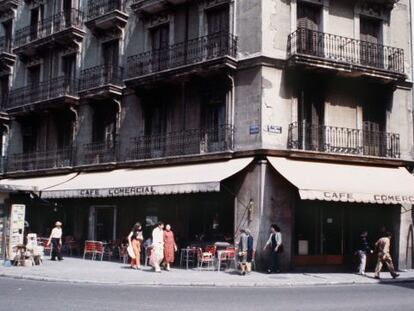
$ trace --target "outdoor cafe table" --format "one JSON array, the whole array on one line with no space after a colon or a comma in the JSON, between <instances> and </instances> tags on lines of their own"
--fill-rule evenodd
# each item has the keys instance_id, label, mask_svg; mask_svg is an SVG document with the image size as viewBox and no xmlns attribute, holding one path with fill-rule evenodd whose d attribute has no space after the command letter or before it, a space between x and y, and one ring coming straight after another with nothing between
<instances>
[{"instance_id":1,"label":"outdoor cafe table","mask_svg":"<svg viewBox=\"0 0 414 311\"><path fill-rule=\"evenodd\" d=\"M186 264L186 268L188 271L190 258L191 258L191 261L194 265L196 254L197 256L197 248L193 248L187 247L188 248L183 248L181 249L180 260L180 266L182 266L183 260L184 260Z\"/></svg>"}]
</instances>

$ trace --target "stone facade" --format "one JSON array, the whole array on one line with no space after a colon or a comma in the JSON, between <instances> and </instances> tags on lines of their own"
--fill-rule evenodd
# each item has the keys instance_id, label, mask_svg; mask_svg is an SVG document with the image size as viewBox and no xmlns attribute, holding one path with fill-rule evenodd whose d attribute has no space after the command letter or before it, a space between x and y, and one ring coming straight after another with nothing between
<instances>
[{"instance_id":1,"label":"stone facade","mask_svg":"<svg viewBox=\"0 0 414 311\"><path fill-rule=\"evenodd\" d=\"M246 226L251 228L256 238L259 261L264 265L262 248L267 239L269 225L275 222L281 225L284 236L285 252L282 256L283 269L291 268L296 246L294 241L295 205L298 201L297 191L267 163L265 156L269 154L343 162L355 162L385 166L413 166L412 43L409 35L411 20L409 0L392 1L304 0L138 0L116 1L27 0L2 11L2 4L15 1L0 1L0 18L2 22L12 21L13 49L1 54L0 76L3 80L1 92L9 94L2 107L7 117L7 164L2 172L9 177L20 177L86 170L106 170L122 167L160 166L254 155L254 163L232 181L235 194L234 227ZM402 213L399 228L400 267L411 267L412 262L406 250L412 248L406 232L412 229L412 213ZM5 27L0 27L0 38L8 36Z\"/></svg>"}]
</instances>

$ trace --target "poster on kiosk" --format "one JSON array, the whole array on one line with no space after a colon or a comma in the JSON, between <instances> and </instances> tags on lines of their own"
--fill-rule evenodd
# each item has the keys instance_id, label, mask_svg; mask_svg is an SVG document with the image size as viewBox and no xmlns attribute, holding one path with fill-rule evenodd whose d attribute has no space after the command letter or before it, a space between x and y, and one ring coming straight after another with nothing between
<instances>
[{"instance_id":1,"label":"poster on kiosk","mask_svg":"<svg viewBox=\"0 0 414 311\"><path fill-rule=\"evenodd\" d=\"M15 250L16 252L15 246L23 244L24 240L24 234L25 212L25 205L19 204L14 204L11 206L10 221L9 241L8 250L8 259L13 260L16 254Z\"/></svg>"}]
</instances>

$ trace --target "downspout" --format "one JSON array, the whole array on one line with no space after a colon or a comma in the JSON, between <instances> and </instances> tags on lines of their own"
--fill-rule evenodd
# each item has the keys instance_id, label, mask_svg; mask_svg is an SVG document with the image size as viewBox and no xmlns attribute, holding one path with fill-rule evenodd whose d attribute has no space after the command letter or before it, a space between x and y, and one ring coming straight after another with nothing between
<instances>
[{"instance_id":1,"label":"downspout","mask_svg":"<svg viewBox=\"0 0 414 311\"><path fill-rule=\"evenodd\" d=\"M79 124L79 115L77 110L72 106L70 106L69 109L74 114L75 118L73 127L72 132L72 148L71 153L72 153L71 157L72 157L71 161L73 166L76 164L75 161L77 153L76 136Z\"/></svg>"},{"instance_id":2,"label":"downspout","mask_svg":"<svg viewBox=\"0 0 414 311\"><path fill-rule=\"evenodd\" d=\"M235 108L235 82L234 78L231 74L227 74L228 79L230 80L231 86L231 92L229 102L228 113L227 122L231 127L231 129L229 130L233 131L235 124L234 125L235 118L234 114ZM234 146L233 139L234 141L234 133L231 134L232 140L232 146Z\"/></svg>"}]
</instances>

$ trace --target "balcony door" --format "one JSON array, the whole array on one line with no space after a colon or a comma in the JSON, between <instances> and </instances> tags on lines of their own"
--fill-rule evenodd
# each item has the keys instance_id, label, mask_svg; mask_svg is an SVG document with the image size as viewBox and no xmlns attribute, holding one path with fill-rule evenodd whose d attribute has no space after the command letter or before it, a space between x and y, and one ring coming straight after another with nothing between
<instances>
[{"instance_id":1,"label":"balcony door","mask_svg":"<svg viewBox=\"0 0 414 311\"><path fill-rule=\"evenodd\" d=\"M12 42L12 20L8 20L8 21L2 23L4 31L5 43L4 51L9 53L11 52Z\"/></svg>"},{"instance_id":2,"label":"balcony door","mask_svg":"<svg viewBox=\"0 0 414 311\"><path fill-rule=\"evenodd\" d=\"M320 6L309 4L310 3L299 2L297 9L297 17L298 37L297 48L299 53L309 54L323 57L324 53L324 41L323 34L320 32L322 28L321 18L322 14L322 7Z\"/></svg>"},{"instance_id":3,"label":"balcony door","mask_svg":"<svg viewBox=\"0 0 414 311\"><path fill-rule=\"evenodd\" d=\"M156 99L150 104L145 107L145 145L144 149L145 151L146 157L159 157L163 156L166 148L167 111L166 104L163 98L164 97L160 97Z\"/></svg>"},{"instance_id":4,"label":"balcony door","mask_svg":"<svg viewBox=\"0 0 414 311\"><path fill-rule=\"evenodd\" d=\"M168 68L169 64L169 24L165 24L156 27L151 30L151 34L152 60L151 58L152 64L152 71L158 71L163 70Z\"/></svg>"},{"instance_id":5,"label":"balcony door","mask_svg":"<svg viewBox=\"0 0 414 311\"><path fill-rule=\"evenodd\" d=\"M220 7L220 8L208 10L206 14L207 18L208 41L207 48L207 57L211 58L223 55L228 51L229 47L228 45L229 41L229 10L228 6Z\"/></svg>"},{"instance_id":6,"label":"balcony door","mask_svg":"<svg viewBox=\"0 0 414 311\"><path fill-rule=\"evenodd\" d=\"M211 91L205 94L204 107L202 110L204 117L204 125L201 134L201 150L207 152L219 151L223 150L227 141L226 132L226 93L218 88L214 91Z\"/></svg>"},{"instance_id":7,"label":"balcony door","mask_svg":"<svg viewBox=\"0 0 414 311\"><path fill-rule=\"evenodd\" d=\"M372 18L364 17L360 17L360 41L361 39L360 48L360 60L363 65L372 66L381 68L384 64L383 55L383 50L381 46L382 42L382 21Z\"/></svg>"},{"instance_id":8,"label":"balcony door","mask_svg":"<svg viewBox=\"0 0 414 311\"><path fill-rule=\"evenodd\" d=\"M27 80L29 88L30 95L29 99L33 102L38 100L44 96L45 96L48 91L48 89L41 89L40 86L40 77L41 69L40 65L35 65L37 66L32 66L28 68L28 75Z\"/></svg>"},{"instance_id":9,"label":"balcony door","mask_svg":"<svg viewBox=\"0 0 414 311\"><path fill-rule=\"evenodd\" d=\"M65 56L62 59L62 69L64 77L63 86L64 90L66 94L70 94L74 92L76 84L75 80L76 76L76 54L73 54Z\"/></svg>"},{"instance_id":10,"label":"balcony door","mask_svg":"<svg viewBox=\"0 0 414 311\"><path fill-rule=\"evenodd\" d=\"M385 156L387 147L387 137L385 131L386 110L385 103L388 96L386 91L373 87L366 90L365 99L365 104L363 107L363 151L364 155L377 156Z\"/></svg>"},{"instance_id":11,"label":"balcony door","mask_svg":"<svg viewBox=\"0 0 414 311\"><path fill-rule=\"evenodd\" d=\"M320 85L307 82L308 84L300 89L298 113L299 118L298 121L298 130L299 144L300 148L306 150L323 151L325 148L324 143L325 137L325 133L323 125L324 123L324 105L325 107L324 90Z\"/></svg>"},{"instance_id":12,"label":"balcony door","mask_svg":"<svg viewBox=\"0 0 414 311\"><path fill-rule=\"evenodd\" d=\"M0 110L2 110L6 107L7 103L7 100L9 92L9 75L4 76L0 77Z\"/></svg>"},{"instance_id":13,"label":"balcony door","mask_svg":"<svg viewBox=\"0 0 414 311\"><path fill-rule=\"evenodd\" d=\"M103 83L110 83L117 73L118 68L119 56L119 40L112 40L114 41L107 42L102 45L102 50L104 66L102 74L102 78L104 79Z\"/></svg>"},{"instance_id":14,"label":"balcony door","mask_svg":"<svg viewBox=\"0 0 414 311\"><path fill-rule=\"evenodd\" d=\"M72 0L63 0L62 6L62 10L64 15L65 23L65 27L70 27L72 24Z\"/></svg>"},{"instance_id":15,"label":"balcony door","mask_svg":"<svg viewBox=\"0 0 414 311\"><path fill-rule=\"evenodd\" d=\"M42 34L43 29L42 28L42 23L44 20L44 5L39 5L39 6L33 9L31 9L30 14L30 40L32 41L37 39L41 37L48 34Z\"/></svg>"}]
</instances>

